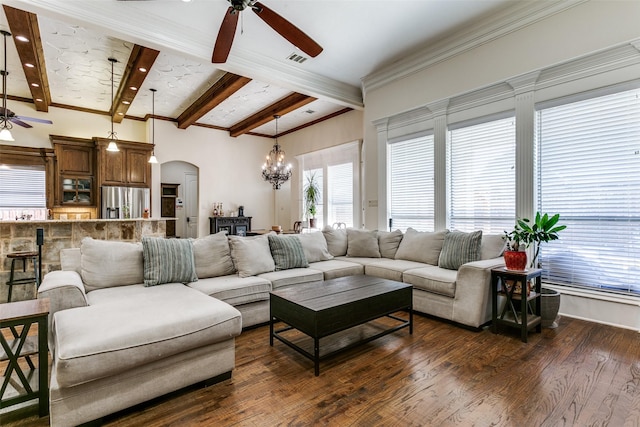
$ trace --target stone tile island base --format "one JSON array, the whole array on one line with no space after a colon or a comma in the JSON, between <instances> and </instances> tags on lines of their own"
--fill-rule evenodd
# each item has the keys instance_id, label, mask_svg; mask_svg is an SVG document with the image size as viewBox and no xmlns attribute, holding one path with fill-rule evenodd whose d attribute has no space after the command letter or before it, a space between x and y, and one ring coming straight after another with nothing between
<instances>
[{"instance_id":1,"label":"stone tile island base","mask_svg":"<svg viewBox=\"0 0 640 427\"><path fill-rule=\"evenodd\" d=\"M15 221L0 221L0 303L7 302L8 288L5 284L9 279L11 262L7 257L7 253L30 250L37 250L36 239L36 228L44 228L44 244L42 248L42 274L55 270L61 270L59 250L67 248L79 248L82 238L89 237L105 240L116 240L132 242L139 242L143 236L166 237L166 219L133 219L111 220L107 219L75 220ZM35 285L26 285L14 286L12 301L17 301L37 298Z\"/></svg>"}]
</instances>

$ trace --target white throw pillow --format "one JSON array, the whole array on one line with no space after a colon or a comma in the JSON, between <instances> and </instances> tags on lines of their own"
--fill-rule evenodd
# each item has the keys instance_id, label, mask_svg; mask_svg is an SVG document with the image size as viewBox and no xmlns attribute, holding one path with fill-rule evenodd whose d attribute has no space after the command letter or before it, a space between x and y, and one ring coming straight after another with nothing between
<instances>
[{"instance_id":1,"label":"white throw pillow","mask_svg":"<svg viewBox=\"0 0 640 427\"><path fill-rule=\"evenodd\" d=\"M325 226L322 232L326 240L329 253L334 257L338 256L342 256L346 255L348 245L347 234L345 229L334 229L329 226Z\"/></svg>"},{"instance_id":2,"label":"white throw pillow","mask_svg":"<svg viewBox=\"0 0 640 427\"><path fill-rule=\"evenodd\" d=\"M196 271L198 278L207 278L235 274L235 270L231 255L228 239L225 230L221 232L192 240L193 242L193 249Z\"/></svg>"},{"instance_id":3,"label":"white throw pillow","mask_svg":"<svg viewBox=\"0 0 640 427\"><path fill-rule=\"evenodd\" d=\"M126 285L141 284L144 280L143 248L141 243L135 243L116 241L96 240L90 237L85 237L81 242L80 250L81 254L81 276L87 292L98 289Z\"/></svg>"},{"instance_id":4,"label":"white throw pillow","mask_svg":"<svg viewBox=\"0 0 640 427\"><path fill-rule=\"evenodd\" d=\"M387 258L394 259L398 249L403 237L403 234L399 229L392 232L382 231L377 232L379 248L381 256Z\"/></svg>"},{"instance_id":5,"label":"white throw pillow","mask_svg":"<svg viewBox=\"0 0 640 427\"><path fill-rule=\"evenodd\" d=\"M354 229L347 229L347 237L348 243L347 252L347 256L352 257L379 258L381 257L378 244L377 234L375 231Z\"/></svg>"},{"instance_id":6,"label":"white throw pillow","mask_svg":"<svg viewBox=\"0 0 640 427\"><path fill-rule=\"evenodd\" d=\"M302 245L306 258L309 263L323 261L333 259L333 255L329 252L324 234L320 232L314 232L310 233L306 233L297 235Z\"/></svg>"},{"instance_id":7,"label":"white throw pillow","mask_svg":"<svg viewBox=\"0 0 640 427\"><path fill-rule=\"evenodd\" d=\"M408 228L402 240L396 253L395 259L400 259L425 263L433 265L438 265L439 257L444 241L445 236L449 230L434 232L419 232L412 228Z\"/></svg>"},{"instance_id":8,"label":"white throw pillow","mask_svg":"<svg viewBox=\"0 0 640 427\"><path fill-rule=\"evenodd\" d=\"M239 276L246 277L257 275L263 273L275 271L275 263L272 257L268 239L268 235L260 235L251 237L229 236L229 241L232 259Z\"/></svg>"}]
</instances>

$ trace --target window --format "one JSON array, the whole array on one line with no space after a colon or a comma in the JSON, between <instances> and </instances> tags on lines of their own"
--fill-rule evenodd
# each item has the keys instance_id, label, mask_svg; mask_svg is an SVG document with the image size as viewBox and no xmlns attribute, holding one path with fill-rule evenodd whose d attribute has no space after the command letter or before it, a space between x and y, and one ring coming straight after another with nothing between
<instances>
[{"instance_id":1,"label":"window","mask_svg":"<svg viewBox=\"0 0 640 427\"><path fill-rule=\"evenodd\" d=\"M574 285L640 295L640 272L640 90L636 89L539 109L537 113L538 156L538 203L540 212L560 213L562 223L567 225L559 240L542 245L540 259L543 269L543 277L549 282Z\"/></svg>"},{"instance_id":2,"label":"window","mask_svg":"<svg viewBox=\"0 0 640 427\"><path fill-rule=\"evenodd\" d=\"M345 224L349 227L359 227L359 216L360 212L359 193L360 142L358 141L298 156L299 168L303 171L300 189L302 202L301 206L303 219L306 220L303 193L308 177L314 174L320 188L320 200L316 205L316 229L339 222Z\"/></svg>"},{"instance_id":3,"label":"window","mask_svg":"<svg viewBox=\"0 0 640 427\"><path fill-rule=\"evenodd\" d=\"M0 170L0 218L4 220L14 220L18 218L47 219L45 170L44 166L2 166Z\"/></svg>"},{"instance_id":4,"label":"window","mask_svg":"<svg viewBox=\"0 0 640 427\"><path fill-rule=\"evenodd\" d=\"M449 129L449 155L448 170L449 192L448 224L450 229L464 231L482 230L486 233L500 233L513 227L515 218L515 117L511 116L478 123L453 125Z\"/></svg>"},{"instance_id":5,"label":"window","mask_svg":"<svg viewBox=\"0 0 640 427\"><path fill-rule=\"evenodd\" d=\"M419 137L391 143L388 147L389 175L389 215L393 222L391 228L405 231L409 227L422 231L434 231L434 139L433 135Z\"/></svg>"}]
</instances>

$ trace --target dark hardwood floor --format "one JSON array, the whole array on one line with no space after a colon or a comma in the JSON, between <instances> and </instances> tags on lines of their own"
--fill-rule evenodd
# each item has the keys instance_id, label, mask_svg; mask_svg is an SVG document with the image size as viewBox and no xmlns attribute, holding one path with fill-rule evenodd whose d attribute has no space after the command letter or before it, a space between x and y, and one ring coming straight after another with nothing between
<instances>
[{"instance_id":1,"label":"dark hardwood floor","mask_svg":"<svg viewBox=\"0 0 640 427\"><path fill-rule=\"evenodd\" d=\"M209 387L191 387L109 417L103 421L110 426L274 426L278 425L389 426L640 426L640 335L636 332L563 317L558 328L530 334L529 343L521 343L516 330L505 330L496 336L488 330L473 332L443 322L415 315L415 328L412 336L404 329L321 363L321 375L315 378L312 362L281 343L268 346L268 325L246 331L236 340L236 368L231 379ZM20 420L5 415L0 421L2 426L46 426L49 420L23 414Z\"/></svg>"}]
</instances>

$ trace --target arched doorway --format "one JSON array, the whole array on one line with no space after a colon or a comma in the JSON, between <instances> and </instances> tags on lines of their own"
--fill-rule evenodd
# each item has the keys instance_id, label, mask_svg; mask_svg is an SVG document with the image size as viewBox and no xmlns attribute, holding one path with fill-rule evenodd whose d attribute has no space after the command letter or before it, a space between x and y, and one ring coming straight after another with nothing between
<instances>
[{"instance_id":1,"label":"arched doorway","mask_svg":"<svg viewBox=\"0 0 640 427\"><path fill-rule=\"evenodd\" d=\"M199 168L190 163L181 161L172 161L161 164L161 183L167 183L180 184L178 188L178 195L176 199L176 236L183 238L198 238L198 221L199 223L198 210L199 203L198 196L198 186Z\"/></svg>"}]
</instances>

